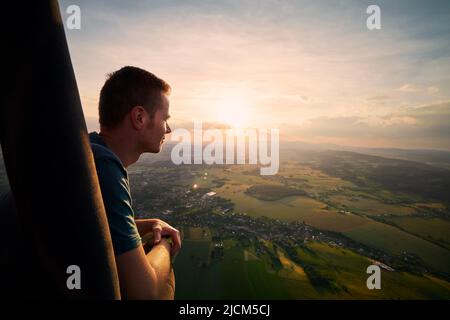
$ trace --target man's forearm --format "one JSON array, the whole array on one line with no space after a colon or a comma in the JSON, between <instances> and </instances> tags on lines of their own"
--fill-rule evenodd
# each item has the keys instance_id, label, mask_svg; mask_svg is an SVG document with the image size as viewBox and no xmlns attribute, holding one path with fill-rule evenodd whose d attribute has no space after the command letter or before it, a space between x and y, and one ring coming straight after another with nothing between
<instances>
[{"instance_id":1,"label":"man's forearm","mask_svg":"<svg viewBox=\"0 0 450 320\"><path fill-rule=\"evenodd\" d=\"M158 290L160 299L174 299L175 286L175 282L174 275L171 263L171 258L170 253L171 247L170 243L166 239L162 239L160 243L154 246L151 250L146 256L148 261L154 270L157 276L158 282Z\"/></svg>"}]
</instances>

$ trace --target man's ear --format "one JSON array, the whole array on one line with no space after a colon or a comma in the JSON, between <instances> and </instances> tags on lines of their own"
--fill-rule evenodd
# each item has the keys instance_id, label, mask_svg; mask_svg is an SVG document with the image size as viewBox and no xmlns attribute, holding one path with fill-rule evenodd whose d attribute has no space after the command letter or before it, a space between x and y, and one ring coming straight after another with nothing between
<instances>
[{"instance_id":1,"label":"man's ear","mask_svg":"<svg viewBox=\"0 0 450 320\"><path fill-rule=\"evenodd\" d=\"M138 130L144 127L149 120L148 114L144 107L140 106L136 106L131 109L130 114L130 118L131 124L133 128Z\"/></svg>"}]
</instances>

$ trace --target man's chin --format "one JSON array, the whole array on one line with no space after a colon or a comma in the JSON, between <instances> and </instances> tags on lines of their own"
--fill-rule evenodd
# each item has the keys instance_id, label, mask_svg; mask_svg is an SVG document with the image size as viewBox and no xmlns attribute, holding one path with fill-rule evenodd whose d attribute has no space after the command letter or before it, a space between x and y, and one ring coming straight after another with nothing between
<instances>
[{"instance_id":1,"label":"man's chin","mask_svg":"<svg viewBox=\"0 0 450 320\"><path fill-rule=\"evenodd\" d=\"M150 153L155 153L153 154L159 153L161 152L164 141L159 141L161 142L157 145L153 144L154 145L148 145L145 152Z\"/></svg>"},{"instance_id":2,"label":"man's chin","mask_svg":"<svg viewBox=\"0 0 450 320\"><path fill-rule=\"evenodd\" d=\"M161 145L152 148L148 151L146 152L157 154L155 153L160 153L162 149L162 144L159 144Z\"/></svg>"}]
</instances>

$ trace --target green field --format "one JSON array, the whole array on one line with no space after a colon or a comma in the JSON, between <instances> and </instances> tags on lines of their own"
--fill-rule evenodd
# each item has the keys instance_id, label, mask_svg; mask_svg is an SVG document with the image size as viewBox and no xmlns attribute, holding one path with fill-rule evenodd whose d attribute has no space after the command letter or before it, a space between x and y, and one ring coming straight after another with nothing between
<instances>
[{"instance_id":1,"label":"green field","mask_svg":"<svg viewBox=\"0 0 450 320\"><path fill-rule=\"evenodd\" d=\"M368 246L373 247L394 255L400 255L404 251L415 254L421 258L425 264L439 271L448 272L450 264L450 251L415 236L402 231L386 224L376 222L372 222L343 233L351 238Z\"/></svg>"},{"instance_id":2,"label":"green field","mask_svg":"<svg viewBox=\"0 0 450 320\"><path fill-rule=\"evenodd\" d=\"M282 185L262 184L257 184L259 185L254 185L250 187L245 191L247 195L259 199L259 200L272 201L280 200L287 197L294 196L303 195L307 195L305 192L299 189L287 187Z\"/></svg>"},{"instance_id":3,"label":"green field","mask_svg":"<svg viewBox=\"0 0 450 320\"><path fill-rule=\"evenodd\" d=\"M231 200L235 205L235 211L245 213L251 216L256 217L265 216L270 218L288 221L302 220L311 225L322 229L334 231L346 231L369 222L365 219L354 215L346 215L338 213L336 210L329 209L325 203L306 196L285 196L276 200L263 200L248 193L247 190L258 185L257 191L261 193L271 189L283 189L285 195L292 191L292 187L288 190L280 184L276 185L276 182L257 176L245 174L239 174L239 168L234 168L225 175L223 170L208 170L208 180L198 180L201 186L211 186L218 196ZM226 176L227 184L217 188L213 186L211 181L215 179L222 179ZM327 178L323 175L319 178L327 181L333 178ZM314 177L319 173L314 171ZM254 183L261 183L255 186Z\"/></svg>"},{"instance_id":4,"label":"green field","mask_svg":"<svg viewBox=\"0 0 450 320\"><path fill-rule=\"evenodd\" d=\"M244 247L234 240L225 240L224 245L224 257L219 259L210 259L213 242L201 239L204 233L202 228L194 228L184 233L187 237L191 233L197 240L185 239L183 248L174 265L177 285L176 292L176 299L417 299L450 298L450 283L431 276L420 276L402 272L382 270L382 290L369 290L366 286L367 275L366 268L373 263L365 257L346 249L312 241L296 251L299 263L292 261L286 252L265 240L262 245L269 251L256 253L254 246ZM280 264L273 265L274 254L279 259ZM211 234L215 231L207 230L207 234Z\"/></svg>"},{"instance_id":5,"label":"green field","mask_svg":"<svg viewBox=\"0 0 450 320\"><path fill-rule=\"evenodd\" d=\"M345 206L347 210L354 212L361 213L368 215L395 215L402 216L414 214L416 211L415 209L409 206L395 205L383 203L383 202L373 198L353 196L352 197L340 195L330 196L329 199L334 203L340 206Z\"/></svg>"},{"instance_id":6,"label":"green field","mask_svg":"<svg viewBox=\"0 0 450 320\"><path fill-rule=\"evenodd\" d=\"M184 240L183 247L176 259L174 265L176 284L176 299L216 299L220 298L220 282L221 264L213 264L206 267L205 264L209 259L210 245L212 244L208 241L196 241Z\"/></svg>"},{"instance_id":7,"label":"green field","mask_svg":"<svg viewBox=\"0 0 450 320\"><path fill-rule=\"evenodd\" d=\"M386 219L403 229L411 233L419 236L425 239L436 242L449 249L450 249L450 223L446 220L435 218L406 217L405 217L391 217Z\"/></svg>"},{"instance_id":8,"label":"green field","mask_svg":"<svg viewBox=\"0 0 450 320\"><path fill-rule=\"evenodd\" d=\"M311 198L303 196L291 196L275 201L268 201L257 199L244 193L248 186L244 185L231 184L220 188L214 189L219 196L229 199L235 203L235 211L245 213L251 216L256 217L264 216L275 219L290 221L301 220L315 227L326 230L337 231L346 231L358 226L362 225L368 222L367 220L358 216L350 214L350 215L341 214L333 210L327 210L325 204L321 202Z\"/></svg>"},{"instance_id":9,"label":"green field","mask_svg":"<svg viewBox=\"0 0 450 320\"><path fill-rule=\"evenodd\" d=\"M337 177L333 177L326 174L309 166L300 164L296 162L283 162L277 176L287 179L289 184L300 187L311 193L332 192L342 188L356 187L352 183Z\"/></svg>"},{"instance_id":10,"label":"green field","mask_svg":"<svg viewBox=\"0 0 450 320\"><path fill-rule=\"evenodd\" d=\"M433 277L423 277L396 271L392 272L382 269L382 286L381 290L371 290L367 289L366 284L367 275L365 271L368 265L373 264L367 258L345 249L339 248L333 248L320 243L311 243L304 249L298 249L299 258L306 264L310 265L314 273L330 281L331 290L325 286L321 291L321 297L327 298L350 299L395 299L399 298L403 299L434 298L438 297L445 298L450 298L450 284Z\"/></svg>"},{"instance_id":11,"label":"green field","mask_svg":"<svg viewBox=\"0 0 450 320\"><path fill-rule=\"evenodd\" d=\"M228 185L215 189L215 190L219 196L229 199L235 203L235 211L240 212L244 212L254 217L264 216L276 219L287 220L295 220L302 219L303 215L322 211L324 204L316 200L303 196L291 196L275 201L271 201L261 200L246 194L245 192L251 185L237 184L228 184Z\"/></svg>"}]
</instances>

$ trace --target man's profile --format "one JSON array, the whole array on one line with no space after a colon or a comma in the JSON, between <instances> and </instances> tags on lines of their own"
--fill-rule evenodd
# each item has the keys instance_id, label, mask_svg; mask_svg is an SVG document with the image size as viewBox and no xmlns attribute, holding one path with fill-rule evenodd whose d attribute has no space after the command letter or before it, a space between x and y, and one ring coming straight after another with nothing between
<instances>
[{"instance_id":1,"label":"man's profile","mask_svg":"<svg viewBox=\"0 0 450 320\"><path fill-rule=\"evenodd\" d=\"M100 132L91 132L89 136L94 157L101 190L110 229L117 266L122 297L129 299L160 299L173 298L174 288L170 280L171 268L167 261L177 253L181 246L180 232L159 219L135 219L132 204L128 174L126 168L137 161L143 152L157 153L161 150L165 137L171 130L167 122L169 118L169 97L170 87L166 82L147 71L135 67L127 66L110 74L100 92L99 107ZM152 232L154 237L154 245L149 253L145 253L141 239L146 234ZM170 236L172 243L163 237Z\"/></svg>"}]
</instances>

